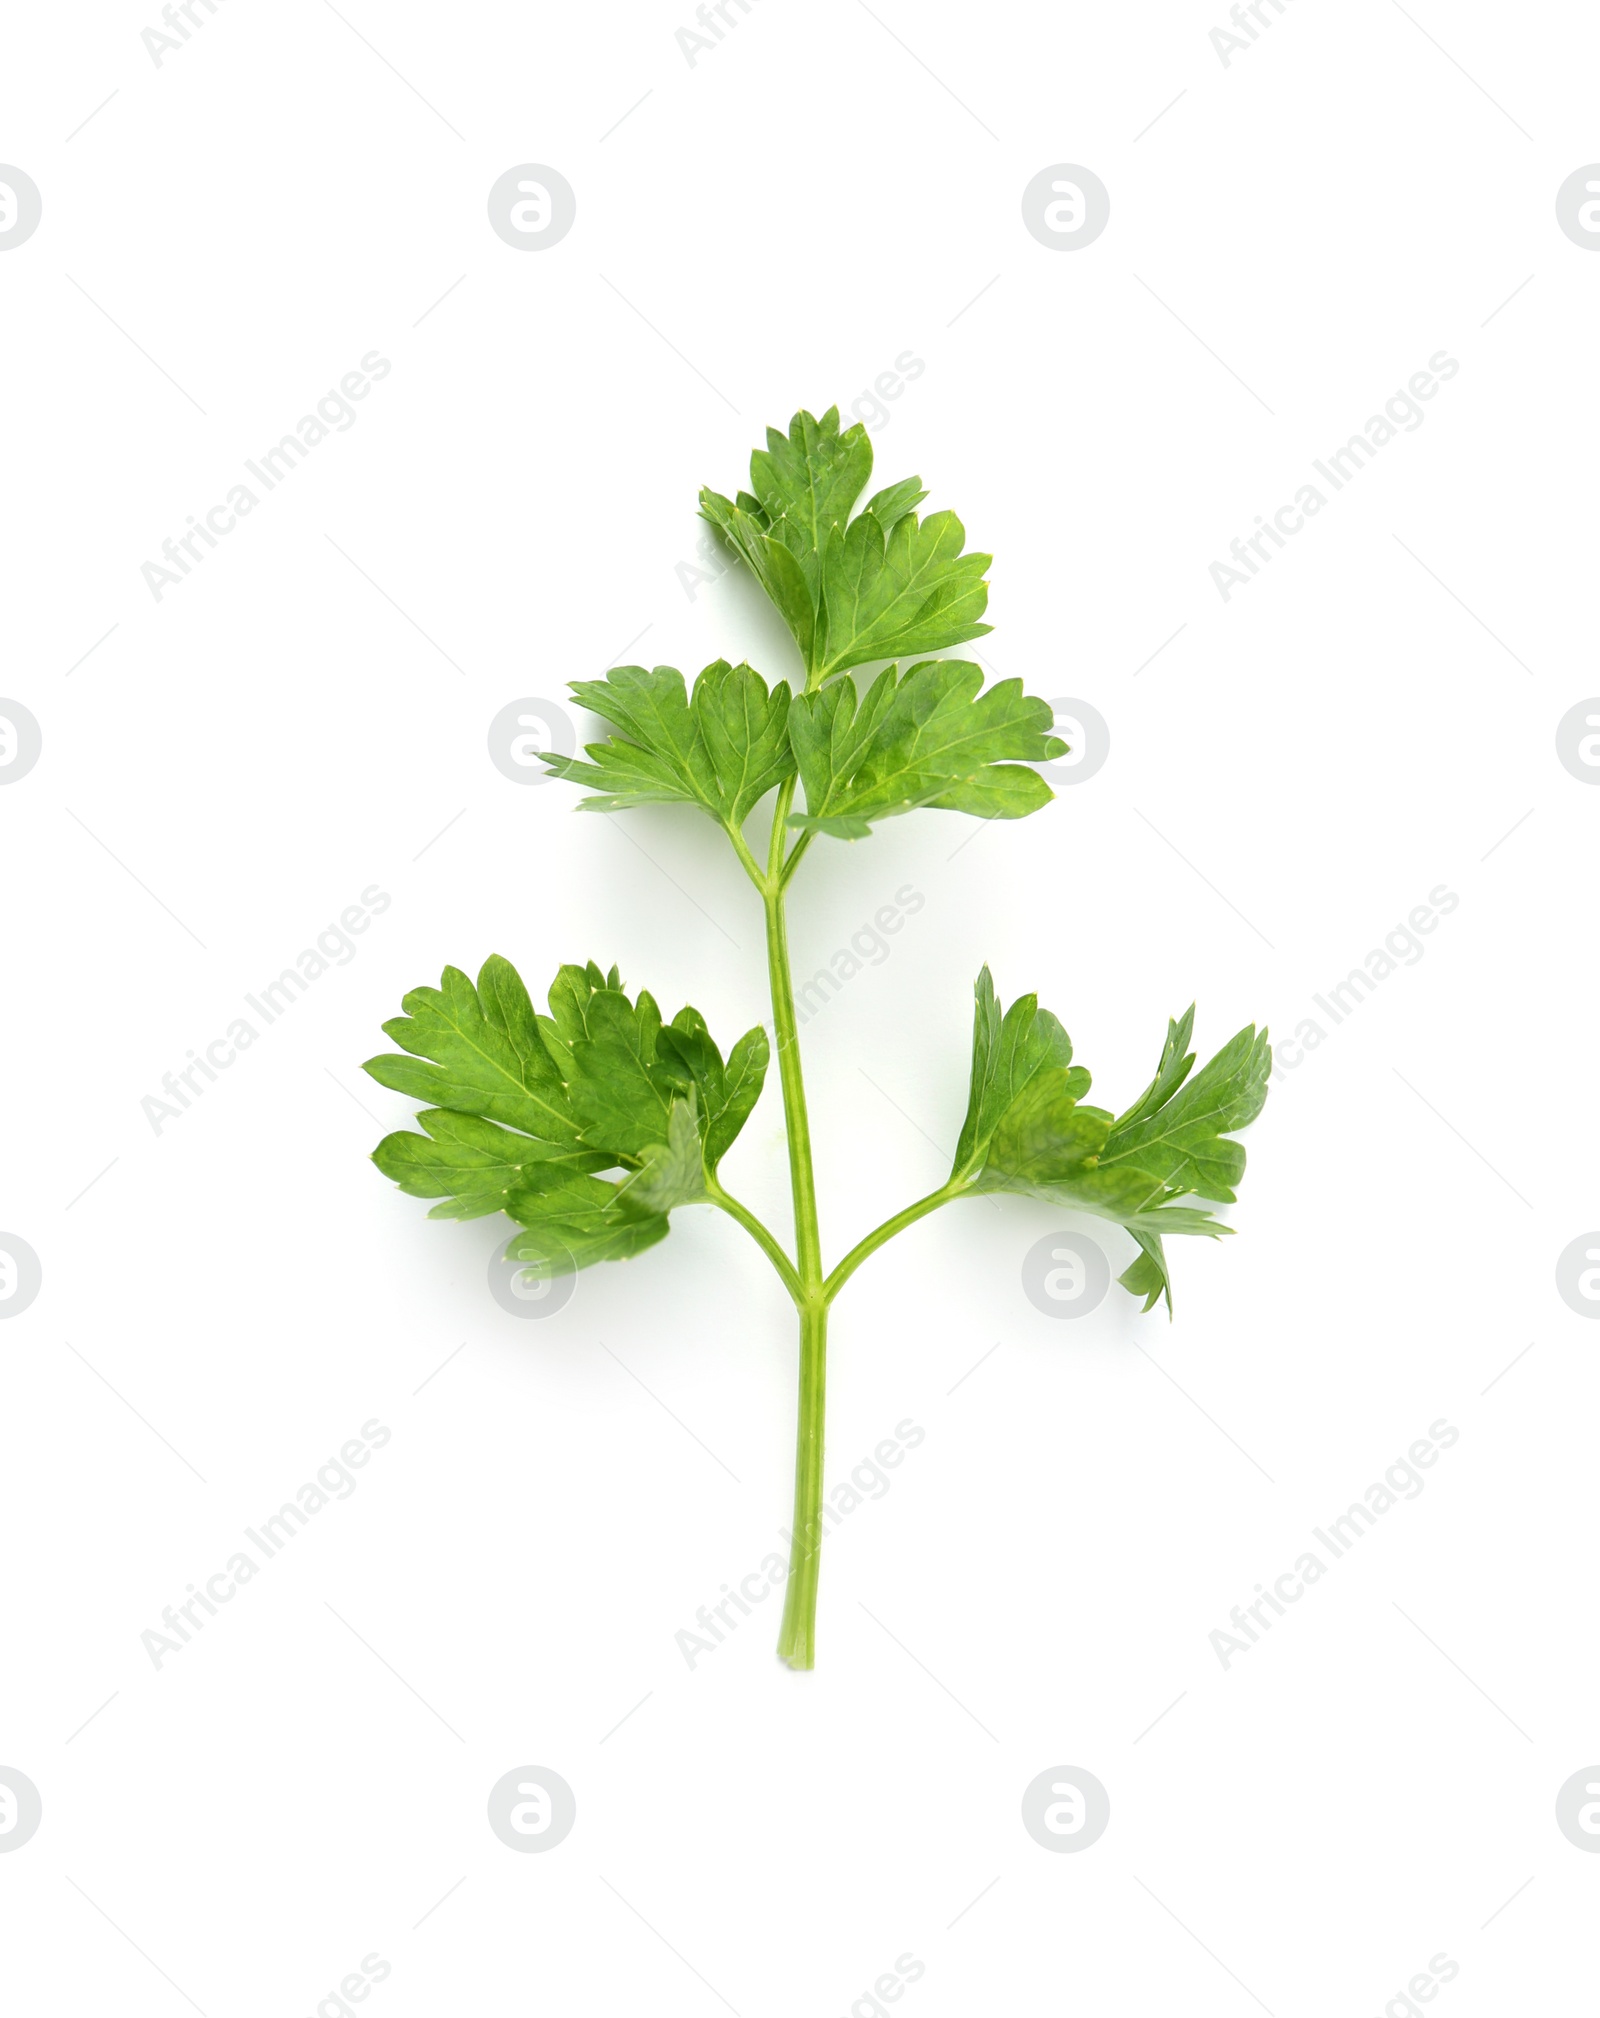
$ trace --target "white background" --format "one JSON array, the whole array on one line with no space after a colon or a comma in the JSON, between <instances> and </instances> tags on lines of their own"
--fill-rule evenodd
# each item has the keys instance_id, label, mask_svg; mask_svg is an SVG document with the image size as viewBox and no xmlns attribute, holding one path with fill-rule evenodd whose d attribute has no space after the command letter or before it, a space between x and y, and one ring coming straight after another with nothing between
<instances>
[{"instance_id":1,"label":"white background","mask_svg":"<svg viewBox=\"0 0 1600 2018\"><path fill-rule=\"evenodd\" d=\"M1597 1331L1555 1294L1556 1255L1600 1219L1594 1188L1594 792L1556 762L1556 721L1600 688L1592 644L1597 260L1556 229L1555 189L1599 153L1590 11L1296 0L1224 67L1205 5L967 11L759 1L690 65L671 7L449 10L225 0L157 66L133 6L22 9L8 25L0 151L43 191L41 229L0 261L7 639L0 689L43 724L42 762L0 795L8 964L0 1224L43 1257L43 1293L0 1331L6 1641L0 1756L42 1790L41 1830L0 1865L8 2004L17 2011L301 2018L374 1952L392 1964L365 2011L592 2011L840 2018L906 1953L926 1965L899 2011L1374 2015L1442 1954L1441 2013L1577 2007L1592 1980L1593 1859L1556 1830L1555 1789L1598 1756L1592 1580ZM814 1675L775 1662L776 1597L691 1671L673 1636L774 1547L790 1501L793 1313L738 1228L695 1209L644 1259L587 1273L558 1317L519 1322L485 1288L496 1223L432 1224L364 1160L413 1107L360 1074L404 989L502 951L540 992L560 960L597 957L730 1039L766 1014L757 904L712 826L684 809L578 818L570 789L507 782L485 752L494 713L627 658L793 672L792 647L746 577L684 587L700 483L735 489L764 424L859 397L909 349L926 368L873 423L879 482L917 471L995 558L984 661L1106 717L1110 761L1025 824L925 814L811 853L792 905L797 965L821 964L907 882L926 905L804 1032L828 1254L943 1176L964 1103L972 975L1053 1006L1114 1107L1149 1077L1168 1017L1196 996L1204 1052L1254 1018L1283 1037L1439 883L1460 897L1425 948L1274 1085L1227 1242L1174 1244L1176 1323L1113 1294L1072 1324L1029 1305L1020 1262L1059 1213L976 1201L920 1225L863 1271L834 1314L829 1480L911 1417L927 1437L827 1548ZM159 1672L139 1638L371 1418L393 1437L336 1501ZM1460 1441L1304 1600L1225 1670L1207 1638L1441 1417ZM140 569L374 348L394 367L333 437L158 602ZM1269 566L1224 602L1207 571L1442 348L1460 372ZM140 1105L372 883L393 899L357 947L159 1134ZM529 1762L568 1778L578 1826L550 1855L514 1856L484 1821L490 1784ZM1020 1826L1022 1787L1058 1763L1105 1782L1112 1823L1088 1852L1050 1856ZM488 229L490 183L526 161L557 167L578 194L565 242L522 253ZM1023 230L1024 184L1061 161L1093 168L1112 194L1104 237L1061 253ZM724 1170L757 1210L788 1225L775 1083Z\"/></svg>"}]
</instances>

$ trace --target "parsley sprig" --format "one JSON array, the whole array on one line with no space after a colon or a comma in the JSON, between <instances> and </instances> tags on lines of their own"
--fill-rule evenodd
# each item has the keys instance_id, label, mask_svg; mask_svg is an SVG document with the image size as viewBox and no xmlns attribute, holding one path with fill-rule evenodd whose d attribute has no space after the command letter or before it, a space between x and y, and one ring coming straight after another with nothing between
<instances>
[{"instance_id":1,"label":"parsley sprig","mask_svg":"<svg viewBox=\"0 0 1600 2018\"><path fill-rule=\"evenodd\" d=\"M820 1560L827 1327L830 1304L859 1266L897 1233L938 1208L975 1193L1018 1192L1117 1222L1137 1246L1119 1281L1149 1308L1172 1295L1165 1239L1232 1231L1194 1199L1232 1203L1246 1157L1233 1136L1262 1110L1271 1063L1266 1030L1243 1029L1196 1073L1190 1045L1194 1007L1172 1022L1151 1085L1120 1115L1087 1101L1091 1083L1062 1024L1029 993L1002 1012L987 966L976 983L970 1098L948 1179L883 1221L828 1271L823 1262L787 935L785 893L814 841L865 839L877 822L927 808L1012 820L1037 811L1053 797L1037 766L1065 754L1049 704L963 660L927 657L985 635L988 555L966 553L963 524L948 510L919 519L920 479L896 482L854 510L873 471L870 439L831 409L818 420L803 412L752 456L749 492L701 492L701 512L748 565L793 634L803 670L795 685L719 660L688 683L675 667L620 666L571 690L611 731L578 757L545 756L551 771L586 790L579 809L609 811L665 802L692 806L721 826L763 905L777 1062L785 1114L793 1207L793 1253L720 1183L719 1166L760 1097L773 1046L759 1026L722 1051L693 1007L666 1021L648 991L630 998L615 967L562 965L539 1011L511 963L493 955L474 981L457 968L403 998L404 1015L383 1026L399 1049L365 1066L381 1084L425 1102L414 1132L388 1134L373 1156L381 1171L443 1218L504 1214L519 1228L506 1253L539 1279L637 1255L667 1236L674 1209L708 1203L733 1217L761 1246L798 1309L800 1349L794 1540L778 1653L793 1668L813 1667ZM744 830L771 794L764 859ZM851 669L893 660L862 686Z\"/></svg>"}]
</instances>

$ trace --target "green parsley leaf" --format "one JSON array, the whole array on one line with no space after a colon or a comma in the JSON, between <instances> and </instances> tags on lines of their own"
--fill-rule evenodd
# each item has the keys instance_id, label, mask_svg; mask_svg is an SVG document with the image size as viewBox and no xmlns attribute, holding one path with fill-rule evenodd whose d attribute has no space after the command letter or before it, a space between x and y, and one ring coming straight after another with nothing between
<instances>
[{"instance_id":1,"label":"green parsley leaf","mask_svg":"<svg viewBox=\"0 0 1600 2018\"><path fill-rule=\"evenodd\" d=\"M807 668L811 667L816 635L817 609L820 596L820 555L812 554L804 562L784 540L769 533L767 513L754 496L741 492L736 503L708 490L701 491L701 515L723 534L735 551L748 564L794 636ZM812 563L816 581L808 579L808 562Z\"/></svg>"},{"instance_id":2,"label":"green parsley leaf","mask_svg":"<svg viewBox=\"0 0 1600 2018\"><path fill-rule=\"evenodd\" d=\"M415 1116L426 1135L398 1132L386 1136L372 1156L379 1169L410 1196L444 1200L429 1212L431 1218L468 1220L503 1210L511 1193L541 1174L538 1166L551 1166L564 1172L607 1166L608 1157L592 1151L565 1157L551 1145L514 1132L476 1116L428 1108Z\"/></svg>"},{"instance_id":3,"label":"green parsley leaf","mask_svg":"<svg viewBox=\"0 0 1600 2018\"><path fill-rule=\"evenodd\" d=\"M748 665L717 661L697 676L691 697L677 668L613 667L603 680L571 682L574 697L623 732L585 750L589 763L546 751L542 759L556 776L595 789L579 808L607 812L650 803L677 802L697 805L726 827L737 828L762 796L795 771L786 728L791 692L783 681L771 688Z\"/></svg>"},{"instance_id":4,"label":"green parsley leaf","mask_svg":"<svg viewBox=\"0 0 1600 2018\"><path fill-rule=\"evenodd\" d=\"M1101 1168L1135 1167L1160 1180L1170 1196L1188 1192L1231 1203L1247 1162L1244 1147L1226 1137L1254 1120L1265 1104L1272 1060L1267 1033L1247 1025L1191 1079L1186 1078L1193 1057L1183 1058L1180 1068L1167 1065L1176 1040L1181 1049L1195 1013L1192 1005L1180 1024L1173 1024L1157 1080L1132 1110L1117 1120L1100 1158Z\"/></svg>"},{"instance_id":5,"label":"green parsley leaf","mask_svg":"<svg viewBox=\"0 0 1600 2018\"><path fill-rule=\"evenodd\" d=\"M619 1187L601 1179L576 1174L540 1187L527 1187L515 1194L506 1209L525 1229L506 1243L506 1258L524 1263L524 1276L538 1280L566 1275L601 1261L627 1259L664 1239L670 1227L663 1212L630 1213L618 1204Z\"/></svg>"},{"instance_id":6,"label":"green parsley leaf","mask_svg":"<svg viewBox=\"0 0 1600 2018\"><path fill-rule=\"evenodd\" d=\"M1146 1118L1168 1099L1187 1076L1194 1062L1194 1055L1188 1048L1192 1034L1195 1007L1192 1003L1182 1018L1169 1020L1167 1036L1155 1076L1138 1100L1117 1119L1117 1126L1126 1128Z\"/></svg>"},{"instance_id":7,"label":"green parsley leaf","mask_svg":"<svg viewBox=\"0 0 1600 2018\"><path fill-rule=\"evenodd\" d=\"M403 997L404 1016L385 1023L384 1032L412 1056L383 1055L367 1061L363 1068L381 1084L437 1107L494 1121L542 1141L581 1170L603 1167L579 1140L581 1124L540 1035L526 990L511 964L493 955L481 971L478 988L461 970L446 967L439 988L421 987Z\"/></svg>"},{"instance_id":8,"label":"green parsley leaf","mask_svg":"<svg viewBox=\"0 0 1600 2018\"><path fill-rule=\"evenodd\" d=\"M696 1098L692 1088L689 1099L675 1099L670 1106L665 1142L650 1144L641 1153L641 1168L618 1188L617 1200L622 1209L643 1214L666 1214L679 1205L701 1201L707 1197L700 1131L696 1115Z\"/></svg>"},{"instance_id":9,"label":"green parsley leaf","mask_svg":"<svg viewBox=\"0 0 1600 2018\"><path fill-rule=\"evenodd\" d=\"M787 682L777 682L769 691L763 679L747 665L732 667L720 660L700 674L693 689L692 714L711 762L717 786L720 815L727 824L738 826L762 797L794 773L795 763L786 728L791 696Z\"/></svg>"},{"instance_id":10,"label":"green parsley leaf","mask_svg":"<svg viewBox=\"0 0 1600 2018\"><path fill-rule=\"evenodd\" d=\"M967 661L923 661L901 676L893 666L878 675L863 698L849 678L793 699L789 712L789 729L806 795L806 811L791 815L790 825L851 840L867 835L873 821L923 807L976 812L983 817L1022 817L1049 802L1053 795L1041 776L1026 766L1064 754L1066 745L1050 733L1054 716L1048 702L1026 696L1018 679L1003 680L982 694L983 671Z\"/></svg>"},{"instance_id":11,"label":"green parsley leaf","mask_svg":"<svg viewBox=\"0 0 1600 2018\"><path fill-rule=\"evenodd\" d=\"M1232 1203L1245 1162L1244 1148L1223 1136L1255 1119L1265 1100L1270 1053L1266 1031L1243 1030L1191 1081L1185 1083L1193 1058L1185 1054L1194 1011L1172 1024L1153 1084L1121 1118L1083 1103L1090 1075L1071 1064L1071 1039L1032 995L1019 998L1001 1019L987 967L977 982L971 1095L951 1181L970 1192L1011 1191L1067 1205L1117 1221L1133 1235L1142 1251L1119 1279L1149 1307L1163 1294L1171 1310L1170 1283L1162 1241L1165 1234L1221 1236L1232 1230L1203 1210L1175 1202L1190 1194Z\"/></svg>"},{"instance_id":12,"label":"green parsley leaf","mask_svg":"<svg viewBox=\"0 0 1600 2018\"><path fill-rule=\"evenodd\" d=\"M700 494L702 516L723 533L753 569L781 610L785 600L768 578L775 567L786 580L800 582L813 615L821 597L821 557L833 527L845 524L872 471L873 452L865 427L858 423L841 433L836 406L817 420L803 411L793 417L788 435L770 427L766 432L767 448L751 454L751 489L731 501L706 488ZM785 571L782 556L795 564Z\"/></svg>"},{"instance_id":13,"label":"green parsley leaf","mask_svg":"<svg viewBox=\"0 0 1600 2018\"><path fill-rule=\"evenodd\" d=\"M1049 1011L1040 1011L1035 993L1017 998L1002 1017L989 968L985 964L975 984L974 1038L968 1110L958 1143L951 1180L963 1180L980 1170L1002 1117L1042 1072L1072 1067L1072 1043L1065 1029ZM1079 1067L1068 1088L1076 1098L1089 1091L1089 1074Z\"/></svg>"},{"instance_id":14,"label":"green parsley leaf","mask_svg":"<svg viewBox=\"0 0 1600 2018\"><path fill-rule=\"evenodd\" d=\"M584 1140L636 1158L647 1145L664 1140L671 1100L671 1084L656 1067L655 1044L661 1025L660 1012L649 992L641 990L635 1004L619 989L596 990L587 1007L586 1033L572 1043L571 1097Z\"/></svg>"},{"instance_id":15,"label":"green parsley leaf","mask_svg":"<svg viewBox=\"0 0 1600 2018\"><path fill-rule=\"evenodd\" d=\"M887 536L899 521L928 496L918 477L911 477L885 488L874 494L864 508L865 513L870 514Z\"/></svg>"},{"instance_id":16,"label":"green parsley leaf","mask_svg":"<svg viewBox=\"0 0 1600 2018\"><path fill-rule=\"evenodd\" d=\"M772 534L783 541L805 566L824 549L831 529L844 523L872 473L873 450L864 426L859 423L840 433L838 409L834 406L818 421L803 410L792 418L788 435L769 427L766 450L753 452L750 463L751 485Z\"/></svg>"},{"instance_id":17,"label":"green parsley leaf","mask_svg":"<svg viewBox=\"0 0 1600 2018\"><path fill-rule=\"evenodd\" d=\"M565 965L550 986L550 1015L538 1016L516 971L497 955L485 964L476 986L459 970L446 968L441 989L415 989L404 1000L408 1015L384 1026L411 1056L382 1055L364 1068L382 1084L434 1103L416 1118L425 1132L387 1135L373 1156L380 1169L412 1196L442 1199L430 1216L466 1219L502 1210L530 1228L524 1257L555 1266L563 1252L577 1257L573 1266L635 1252L662 1236L672 1207L700 1199L759 1096L768 1059L767 1035L758 1026L739 1039L725 1063L697 1010L686 1008L667 1026L648 991L630 1001L615 967ZM618 1182L593 1175L609 1169L625 1173Z\"/></svg>"},{"instance_id":18,"label":"green parsley leaf","mask_svg":"<svg viewBox=\"0 0 1600 2018\"><path fill-rule=\"evenodd\" d=\"M686 1007L658 1035L658 1051L662 1069L676 1089L694 1095L702 1122L706 1166L713 1174L759 1098L769 1060L769 1041L764 1027L756 1026L738 1038L724 1063L698 1012Z\"/></svg>"},{"instance_id":19,"label":"green parsley leaf","mask_svg":"<svg viewBox=\"0 0 1600 2018\"><path fill-rule=\"evenodd\" d=\"M841 433L836 407L819 420L803 411L794 416L787 435L769 428L766 449L751 456L751 489L732 500L706 488L701 494L701 512L750 566L793 633L814 684L866 661L944 649L985 634L988 555L963 553L966 532L953 512L940 512L919 523L913 513L926 494L917 478L905 479L876 493L853 521L849 514L872 472L872 443L859 424Z\"/></svg>"},{"instance_id":20,"label":"green parsley leaf","mask_svg":"<svg viewBox=\"0 0 1600 2018\"><path fill-rule=\"evenodd\" d=\"M919 521L907 512L888 530L868 511L830 537L823 564L823 608L812 662L821 679L868 661L939 650L984 636L994 627L979 621L987 605L988 554L964 554L965 531L954 511L942 511Z\"/></svg>"},{"instance_id":21,"label":"green parsley leaf","mask_svg":"<svg viewBox=\"0 0 1600 2018\"><path fill-rule=\"evenodd\" d=\"M570 1080L570 1045L586 1033L589 1004L596 993L605 990L621 991L620 971L614 964L607 974L592 961L583 966L567 963L561 965L549 992L550 1016L536 1018L545 1048L557 1062L564 1080Z\"/></svg>"}]
</instances>

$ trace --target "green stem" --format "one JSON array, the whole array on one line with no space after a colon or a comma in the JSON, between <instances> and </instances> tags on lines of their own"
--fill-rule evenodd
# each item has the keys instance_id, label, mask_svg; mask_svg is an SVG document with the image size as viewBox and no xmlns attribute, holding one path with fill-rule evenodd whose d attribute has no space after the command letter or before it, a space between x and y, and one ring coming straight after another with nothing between
<instances>
[{"instance_id":1,"label":"green stem","mask_svg":"<svg viewBox=\"0 0 1600 2018\"><path fill-rule=\"evenodd\" d=\"M948 1183L939 1189L906 1207L876 1228L852 1249L827 1278L822 1291L830 1304L847 1280L870 1255L904 1229L961 1194L961 1187Z\"/></svg>"},{"instance_id":2,"label":"green stem","mask_svg":"<svg viewBox=\"0 0 1600 2018\"><path fill-rule=\"evenodd\" d=\"M764 895L769 972L778 1063L785 1109L793 1203L800 1318L800 1353L794 1515L789 1578L778 1651L790 1667L808 1669L814 1665L816 1605L819 1579L823 1477L827 1309L823 1277L809 1125L799 1051L784 907L784 852L796 781L791 778L780 788L775 807Z\"/></svg>"},{"instance_id":3,"label":"green stem","mask_svg":"<svg viewBox=\"0 0 1600 2018\"><path fill-rule=\"evenodd\" d=\"M954 1180L885 1221L852 1250L825 1281L823 1276L810 1134L798 1040L785 912L786 887L810 839L803 835L785 861L788 819L797 784L791 777L778 791L765 876L761 875L740 836L734 836L741 860L763 897L776 1048L784 1102L794 1212L796 1263L792 1265L768 1231L736 1202L714 1189L712 1199L745 1225L774 1262L800 1313L800 1348L794 1504L789 1573L777 1652L792 1669L813 1668L823 1520L827 1322L831 1299L866 1258L902 1230L960 1193L963 1187Z\"/></svg>"},{"instance_id":4,"label":"green stem","mask_svg":"<svg viewBox=\"0 0 1600 2018\"><path fill-rule=\"evenodd\" d=\"M764 891L768 962L778 1063L785 1109L795 1226L796 1255L800 1280L806 1293L819 1292L823 1280L809 1126L798 1042L781 877L786 818L794 796L795 781L792 777L780 789L774 816L773 839Z\"/></svg>"},{"instance_id":5,"label":"green stem","mask_svg":"<svg viewBox=\"0 0 1600 2018\"><path fill-rule=\"evenodd\" d=\"M710 1200L749 1232L772 1263L786 1289L797 1304L803 1301L804 1293L799 1278L789 1257L770 1230L744 1205L725 1191L716 1179L707 1179L707 1195Z\"/></svg>"},{"instance_id":6,"label":"green stem","mask_svg":"<svg viewBox=\"0 0 1600 2018\"><path fill-rule=\"evenodd\" d=\"M815 1620L819 1581L822 1528L827 1303L820 1300L801 1305L799 1394L794 1505L789 1574L778 1646L779 1657L793 1670L811 1670L815 1663Z\"/></svg>"},{"instance_id":7,"label":"green stem","mask_svg":"<svg viewBox=\"0 0 1600 2018\"><path fill-rule=\"evenodd\" d=\"M785 887L792 878L812 839L812 832L809 830L802 834L791 851L781 873L781 881Z\"/></svg>"},{"instance_id":8,"label":"green stem","mask_svg":"<svg viewBox=\"0 0 1600 2018\"><path fill-rule=\"evenodd\" d=\"M730 820L724 823L724 829L731 842L737 857L752 883L765 895L766 880L748 845L739 826Z\"/></svg>"}]
</instances>

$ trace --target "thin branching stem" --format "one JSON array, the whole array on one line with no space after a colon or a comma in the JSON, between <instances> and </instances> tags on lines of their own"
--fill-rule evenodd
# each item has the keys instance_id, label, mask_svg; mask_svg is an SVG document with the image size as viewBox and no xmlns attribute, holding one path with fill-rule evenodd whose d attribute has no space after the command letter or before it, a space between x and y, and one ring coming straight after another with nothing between
<instances>
[{"instance_id":1,"label":"thin branching stem","mask_svg":"<svg viewBox=\"0 0 1600 2018\"><path fill-rule=\"evenodd\" d=\"M947 1184L904 1208L877 1227L852 1249L825 1280L824 1295L830 1303L857 1268L876 1251L904 1229L961 1194L960 1188Z\"/></svg>"},{"instance_id":2,"label":"thin branching stem","mask_svg":"<svg viewBox=\"0 0 1600 2018\"><path fill-rule=\"evenodd\" d=\"M804 1292L793 1262L771 1231L746 1207L725 1190L717 1180L707 1178L707 1196L711 1201L748 1231L771 1262L786 1290L797 1304L803 1302Z\"/></svg>"}]
</instances>

